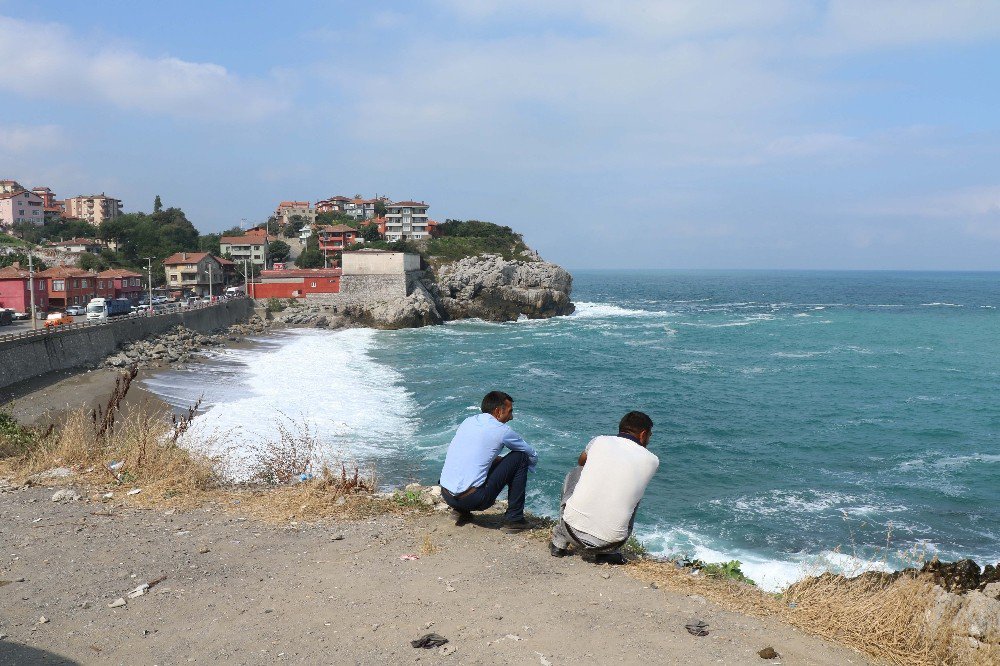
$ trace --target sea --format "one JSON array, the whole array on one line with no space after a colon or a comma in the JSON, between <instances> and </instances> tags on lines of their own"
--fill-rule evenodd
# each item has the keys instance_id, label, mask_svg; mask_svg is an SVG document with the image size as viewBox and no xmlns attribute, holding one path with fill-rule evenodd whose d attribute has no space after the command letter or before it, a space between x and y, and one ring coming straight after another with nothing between
<instances>
[{"instance_id":1,"label":"sea","mask_svg":"<svg viewBox=\"0 0 1000 666\"><path fill-rule=\"evenodd\" d=\"M528 509L539 515L556 516L562 479L592 436L616 433L618 420L631 409L647 412L655 423L650 449L661 461L638 511L635 535L652 554L716 562L740 560L742 571L766 590L779 590L798 579L824 571L855 573L868 569L899 569L935 555L946 560L970 557L984 564L1000 557L1000 273L769 271L587 271L574 271L574 315L499 324L473 320L409 330L287 330L263 336L246 348L221 350L198 364L149 376L144 385L180 409L201 398L200 414L185 437L235 461L237 469L249 469L264 443L297 434L316 442L325 459L375 468L382 486L436 482L452 434L490 389L505 390L515 398L514 428L540 451L538 468L529 479Z\"/></svg>"}]
</instances>

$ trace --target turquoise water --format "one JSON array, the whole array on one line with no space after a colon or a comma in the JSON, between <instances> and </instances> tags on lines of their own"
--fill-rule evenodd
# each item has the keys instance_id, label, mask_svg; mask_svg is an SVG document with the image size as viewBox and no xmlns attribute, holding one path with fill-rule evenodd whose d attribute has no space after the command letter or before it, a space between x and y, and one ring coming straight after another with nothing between
<instances>
[{"instance_id":1,"label":"turquoise water","mask_svg":"<svg viewBox=\"0 0 1000 666\"><path fill-rule=\"evenodd\" d=\"M910 551L994 561L1000 557L1000 382L1000 274L857 272L579 272L575 273L573 317L499 324L471 321L404 331L296 332L273 338L256 350L225 353L215 362L226 381L204 381L204 373L187 377L182 393L208 385L206 423L218 428L256 414L257 432L267 429L269 407L309 420L342 453L377 461L384 482L435 481L452 431L490 389L503 389L516 397L514 427L540 450L539 470L529 481L529 509L553 516L562 477L592 435L615 432L618 419L631 408L648 412L656 423L650 448L662 461L638 514L637 534L654 552L743 561L745 572L773 589L817 568L850 569L888 545L889 566L904 566ZM180 381L163 375L150 386L166 394Z\"/></svg>"}]
</instances>

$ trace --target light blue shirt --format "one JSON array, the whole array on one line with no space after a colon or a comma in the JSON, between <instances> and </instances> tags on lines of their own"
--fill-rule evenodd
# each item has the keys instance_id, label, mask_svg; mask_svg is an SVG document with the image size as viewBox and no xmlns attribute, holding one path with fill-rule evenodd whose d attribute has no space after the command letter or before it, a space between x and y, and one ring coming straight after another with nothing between
<instances>
[{"instance_id":1,"label":"light blue shirt","mask_svg":"<svg viewBox=\"0 0 1000 666\"><path fill-rule=\"evenodd\" d=\"M534 470L538 457L536 451L516 432L490 414L481 413L465 419L459 427L449 446L440 478L442 487L457 495L474 486L481 486L485 481L492 462L503 448L526 453L530 459L529 470Z\"/></svg>"}]
</instances>

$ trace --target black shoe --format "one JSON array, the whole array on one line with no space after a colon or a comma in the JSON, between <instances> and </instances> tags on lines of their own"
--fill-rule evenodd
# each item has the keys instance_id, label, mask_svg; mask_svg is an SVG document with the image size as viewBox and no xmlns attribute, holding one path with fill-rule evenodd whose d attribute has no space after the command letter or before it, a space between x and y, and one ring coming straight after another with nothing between
<instances>
[{"instance_id":1,"label":"black shoe","mask_svg":"<svg viewBox=\"0 0 1000 666\"><path fill-rule=\"evenodd\" d=\"M569 554L569 550L567 549L557 547L556 545L550 542L549 546L550 554L551 556L559 558L565 557Z\"/></svg>"},{"instance_id":2,"label":"black shoe","mask_svg":"<svg viewBox=\"0 0 1000 666\"><path fill-rule=\"evenodd\" d=\"M473 522L473 515L468 512L456 512L457 514L455 521L455 526L460 527L472 522Z\"/></svg>"},{"instance_id":3,"label":"black shoe","mask_svg":"<svg viewBox=\"0 0 1000 666\"><path fill-rule=\"evenodd\" d=\"M621 553L607 553L605 554L599 554L595 556L594 561L595 564L622 565L626 564L628 562Z\"/></svg>"},{"instance_id":4,"label":"black shoe","mask_svg":"<svg viewBox=\"0 0 1000 666\"><path fill-rule=\"evenodd\" d=\"M503 527L503 531L509 534L519 533L531 529L531 524L525 518L517 521L504 521Z\"/></svg>"}]
</instances>

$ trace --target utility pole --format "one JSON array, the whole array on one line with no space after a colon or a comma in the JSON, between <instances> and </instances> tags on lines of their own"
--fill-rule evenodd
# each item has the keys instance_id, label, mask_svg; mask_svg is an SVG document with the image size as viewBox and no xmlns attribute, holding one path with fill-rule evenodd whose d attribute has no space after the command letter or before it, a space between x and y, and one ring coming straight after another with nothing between
<instances>
[{"instance_id":1,"label":"utility pole","mask_svg":"<svg viewBox=\"0 0 1000 666\"><path fill-rule=\"evenodd\" d=\"M37 330L36 304L35 293L35 281L33 267L33 256L30 250L28 250L29 276L29 285L31 305L30 310L30 314L32 322L32 326L33 330Z\"/></svg>"},{"instance_id":2,"label":"utility pole","mask_svg":"<svg viewBox=\"0 0 1000 666\"><path fill-rule=\"evenodd\" d=\"M148 280L147 284L148 294L148 304L149 308L148 310L149 316L153 314L152 285L152 274L151 269L152 257L146 257L147 263L147 272Z\"/></svg>"},{"instance_id":3,"label":"utility pole","mask_svg":"<svg viewBox=\"0 0 1000 666\"><path fill-rule=\"evenodd\" d=\"M209 289L210 303L213 296L214 296L213 283L213 267L212 263L208 263L209 273Z\"/></svg>"}]
</instances>

